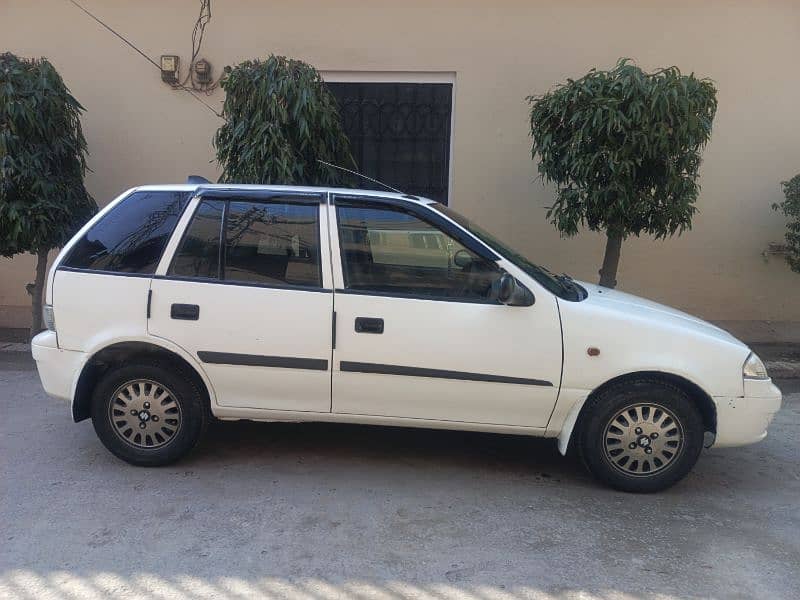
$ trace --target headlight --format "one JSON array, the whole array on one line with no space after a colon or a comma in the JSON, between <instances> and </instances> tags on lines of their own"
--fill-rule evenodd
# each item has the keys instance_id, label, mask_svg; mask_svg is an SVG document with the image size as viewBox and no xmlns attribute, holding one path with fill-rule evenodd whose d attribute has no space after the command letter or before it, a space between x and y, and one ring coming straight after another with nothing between
<instances>
[{"instance_id":1,"label":"headlight","mask_svg":"<svg viewBox=\"0 0 800 600\"><path fill-rule=\"evenodd\" d=\"M56 326L53 309L52 305L45 304L43 307L43 321L46 328L51 331L56 332Z\"/></svg>"},{"instance_id":2,"label":"headlight","mask_svg":"<svg viewBox=\"0 0 800 600\"><path fill-rule=\"evenodd\" d=\"M752 379L763 380L769 378L764 364L756 354L751 352L743 366L743 377L746 379Z\"/></svg>"}]
</instances>

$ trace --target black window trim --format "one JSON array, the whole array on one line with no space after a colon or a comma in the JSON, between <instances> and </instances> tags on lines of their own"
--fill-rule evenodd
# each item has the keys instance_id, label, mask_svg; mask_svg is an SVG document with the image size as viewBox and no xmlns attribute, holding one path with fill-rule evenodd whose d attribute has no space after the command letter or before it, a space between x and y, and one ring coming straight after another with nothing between
<instances>
[{"instance_id":1,"label":"black window trim","mask_svg":"<svg viewBox=\"0 0 800 600\"><path fill-rule=\"evenodd\" d=\"M227 226L231 200L218 200L223 202L223 210L220 224L220 228L218 240L218 268L217 279L221 281L225 281L225 273L227 254L227 250L226 246L227 240ZM201 197L198 206L204 201ZM187 225L186 229L188 230L191 220ZM213 201L215 199L208 198Z\"/></svg>"},{"instance_id":2,"label":"black window trim","mask_svg":"<svg viewBox=\"0 0 800 600\"><path fill-rule=\"evenodd\" d=\"M290 191L239 189L235 188L225 189L200 187L193 197L204 199L226 201L238 201L274 203L279 199L289 204L321 204L325 203L326 192L296 192Z\"/></svg>"},{"instance_id":3,"label":"black window trim","mask_svg":"<svg viewBox=\"0 0 800 600\"><path fill-rule=\"evenodd\" d=\"M155 274L118 271L113 271L72 267L59 264L55 270L59 271L81 273L88 274L105 275L135 278L146 278L151 279L157 276Z\"/></svg>"},{"instance_id":4,"label":"black window trim","mask_svg":"<svg viewBox=\"0 0 800 600\"><path fill-rule=\"evenodd\" d=\"M226 281L208 278L166 275L153 275L151 279L174 281L179 281L191 283L210 284L232 286L282 290L289 291L311 292L322 293L333 293L333 289L329 288L308 286L301 286L289 284L265 284L249 282L233 281Z\"/></svg>"},{"instance_id":5,"label":"black window trim","mask_svg":"<svg viewBox=\"0 0 800 600\"><path fill-rule=\"evenodd\" d=\"M336 217L337 239L340 225L339 206L373 208L381 209L381 204L400 209L440 229L480 257L495 263L500 260L500 256L435 211L416 202L388 197L331 193L330 204L335 207ZM348 286L341 240L339 238L339 259L343 278L344 288L338 288L334 291L341 294L385 297L443 302L450 302L501 306L502 303L495 299L463 298L383 291L355 289Z\"/></svg>"},{"instance_id":6,"label":"black window trim","mask_svg":"<svg viewBox=\"0 0 800 600\"><path fill-rule=\"evenodd\" d=\"M349 288L336 288L334 293L346 295L353 295L368 296L430 301L490 305L505 306L498 300L471 298L461 298L449 296L439 296L415 294L406 294L398 292L387 292L372 290L365 290Z\"/></svg>"},{"instance_id":7,"label":"black window trim","mask_svg":"<svg viewBox=\"0 0 800 600\"><path fill-rule=\"evenodd\" d=\"M324 279L323 275L321 227L322 227L321 204L325 203L327 194L323 192L313 194L254 190L243 190L247 192L253 192L252 197L244 198L240 191L232 190L205 190L213 193L207 195L199 192L194 195L198 200L193 212L181 233L181 237L172 253L166 275L152 275L153 279L201 283L280 290L332 293L333 288L326 288L322 285L316 286L305 286L289 284L269 284L241 281L224 281L225 255L225 245L224 241L230 202L261 202L267 204L317 205L317 229L318 235L317 256L321 284ZM178 251L181 247L191 224L203 200L223 202L223 212L219 234L220 248L218 256L218 278L178 276L168 274ZM226 192L221 198L218 192Z\"/></svg>"}]
</instances>

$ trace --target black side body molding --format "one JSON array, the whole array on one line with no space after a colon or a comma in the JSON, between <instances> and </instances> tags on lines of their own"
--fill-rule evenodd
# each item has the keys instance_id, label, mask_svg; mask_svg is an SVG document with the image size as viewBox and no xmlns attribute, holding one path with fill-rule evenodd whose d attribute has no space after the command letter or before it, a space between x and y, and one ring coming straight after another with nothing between
<instances>
[{"instance_id":1,"label":"black side body molding","mask_svg":"<svg viewBox=\"0 0 800 600\"><path fill-rule=\"evenodd\" d=\"M552 387L552 382L543 380L475 373L404 366L344 361L340 361L340 370L344 372L352 372L423 377L461 380L489 382Z\"/></svg>"},{"instance_id":2,"label":"black side body molding","mask_svg":"<svg viewBox=\"0 0 800 600\"><path fill-rule=\"evenodd\" d=\"M198 356L203 363L266 367L285 368L326 371L328 367L328 359L303 358L276 356L255 355L219 352L207 351L198 351Z\"/></svg>"}]
</instances>

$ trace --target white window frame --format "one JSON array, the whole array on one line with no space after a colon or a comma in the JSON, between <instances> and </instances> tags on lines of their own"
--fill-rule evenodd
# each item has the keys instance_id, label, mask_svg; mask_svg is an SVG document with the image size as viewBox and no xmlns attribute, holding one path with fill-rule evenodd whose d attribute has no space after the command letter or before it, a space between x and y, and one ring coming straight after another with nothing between
<instances>
[{"instance_id":1,"label":"white window frame","mask_svg":"<svg viewBox=\"0 0 800 600\"><path fill-rule=\"evenodd\" d=\"M369 71L347 70L321 70L321 75L324 81L335 83L443 83L452 85L450 135L448 167L448 193L447 202L448 206L452 206L454 179L454 163L453 159L454 151L457 80L455 72L447 71Z\"/></svg>"}]
</instances>

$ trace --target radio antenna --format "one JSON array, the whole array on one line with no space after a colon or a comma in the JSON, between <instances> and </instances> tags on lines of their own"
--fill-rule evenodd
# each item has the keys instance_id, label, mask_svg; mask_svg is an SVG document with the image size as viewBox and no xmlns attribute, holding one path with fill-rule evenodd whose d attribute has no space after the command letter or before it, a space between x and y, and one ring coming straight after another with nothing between
<instances>
[{"instance_id":1,"label":"radio antenna","mask_svg":"<svg viewBox=\"0 0 800 600\"><path fill-rule=\"evenodd\" d=\"M357 176L369 181L377 184L393 192L402 194L403 192L384 183L380 181L367 176L353 170L348 169L341 166L337 165L318 159L316 160L322 164Z\"/></svg>"}]
</instances>

